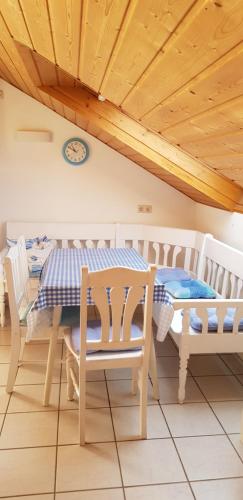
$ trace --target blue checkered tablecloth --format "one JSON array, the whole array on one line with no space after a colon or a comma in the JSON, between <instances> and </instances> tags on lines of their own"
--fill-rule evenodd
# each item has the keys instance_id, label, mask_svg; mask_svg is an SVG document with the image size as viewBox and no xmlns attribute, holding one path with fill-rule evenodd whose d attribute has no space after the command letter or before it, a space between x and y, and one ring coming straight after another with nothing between
<instances>
[{"instance_id":1,"label":"blue checkered tablecloth","mask_svg":"<svg viewBox=\"0 0 243 500\"><path fill-rule=\"evenodd\" d=\"M42 309L59 305L64 306L76 306L80 304L80 271L82 266L87 265L90 271L96 271L101 269L120 266L140 270L146 270L148 265L135 249L117 248L119 249L57 249L53 250L44 267L42 274L40 287L38 297L35 305L35 309ZM164 285L160 283L156 276L153 301L171 305L171 297L165 290ZM89 294L87 300L87 304L93 304Z\"/></svg>"}]
</instances>

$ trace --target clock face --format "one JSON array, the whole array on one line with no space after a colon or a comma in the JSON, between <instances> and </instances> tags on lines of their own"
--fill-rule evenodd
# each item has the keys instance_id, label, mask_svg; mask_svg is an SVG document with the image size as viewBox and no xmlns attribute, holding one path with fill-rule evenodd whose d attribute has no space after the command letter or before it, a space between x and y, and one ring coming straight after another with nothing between
<instances>
[{"instance_id":1,"label":"clock face","mask_svg":"<svg viewBox=\"0 0 243 500\"><path fill-rule=\"evenodd\" d=\"M63 146L63 154L64 158L66 161L74 166L78 166L85 162L87 160L89 152L88 145L82 140L78 138L73 138L66 141Z\"/></svg>"}]
</instances>

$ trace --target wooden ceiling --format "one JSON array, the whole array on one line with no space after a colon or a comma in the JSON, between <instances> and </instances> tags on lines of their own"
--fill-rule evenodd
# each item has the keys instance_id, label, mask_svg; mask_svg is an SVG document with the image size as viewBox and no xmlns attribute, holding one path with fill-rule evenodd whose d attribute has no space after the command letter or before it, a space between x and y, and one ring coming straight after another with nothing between
<instances>
[{"instance_id":1,"label":"wooden ceiling","mask_svg":"<svg viewBox=\"0 0 243 500\"><path fill-rule=\"evenodd\" d=\"M0 0L0 76L7 81L79 126L197 201L221 208L243 212L243 0ZM103 104L96 99L97 94L101 94L107 99Z\"/></svg>"}]
</instances>

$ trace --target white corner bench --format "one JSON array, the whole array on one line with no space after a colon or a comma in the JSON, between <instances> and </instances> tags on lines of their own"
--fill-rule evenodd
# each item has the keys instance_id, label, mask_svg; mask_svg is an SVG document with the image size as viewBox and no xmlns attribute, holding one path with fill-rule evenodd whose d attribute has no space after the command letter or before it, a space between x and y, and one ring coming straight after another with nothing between
<instances>
[{"instance_id":1,"label":"white corner bench","mask_svg":"<svg viewBox=\"0 0 243 500\"><path fill-rule=\"evenodd\" d=\"M179 266L196 274L201 271L202 261L202 257L206 240L210 236L197 231L174 228L155 226L128 224L91 224L71 223L21 222L7 222L7 238L16 239L23 234L27 238L32 238L45 235L49 238L55 241L57 246L63 248L73 247L80 248L85 247L89 248L96 247L100 248L105 247L111 248L120 247L128 247L135 248L148 262L153 263L159 266ZM1 326L4 326L4 282L3 269L0 268L0 304ZM2 251L2 258L7 252L6 246ZM156 321L156 309L155 307L154 314Z\"/></svg>"}]
</instances>

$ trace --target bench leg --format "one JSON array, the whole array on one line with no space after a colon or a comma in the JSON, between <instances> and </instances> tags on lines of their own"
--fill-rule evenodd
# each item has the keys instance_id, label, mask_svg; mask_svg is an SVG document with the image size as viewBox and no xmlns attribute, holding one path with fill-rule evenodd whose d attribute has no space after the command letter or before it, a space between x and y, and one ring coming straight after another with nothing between
<instances>
[{"instance_id":1,"label":"bench leg","mask_svg":"<svg viewBox=\"0 0 243 500\"><path fill-rule=\"evenodd\" d=\"M180 352L180 360L179 377L179 381L178 400L181 405L184 402L185 398L185 391L187 375L187 368L189 357L189 353L187 349L182 349Z\"/></svg>"}]
</instances>

